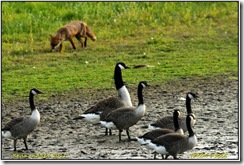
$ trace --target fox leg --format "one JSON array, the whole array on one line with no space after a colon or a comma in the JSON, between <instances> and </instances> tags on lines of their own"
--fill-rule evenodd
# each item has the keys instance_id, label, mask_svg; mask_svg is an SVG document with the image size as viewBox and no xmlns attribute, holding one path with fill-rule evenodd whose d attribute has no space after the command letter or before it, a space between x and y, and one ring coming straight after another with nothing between
<instances>
[{"instance_id":1,"label":"fox leg","mask_svg":"<svg viewBox=\"0 0 244 165\"><path fill-rule=\"evenodd\" d=\"M79 42L81 43L81 46L83 49L84 45L83 41L80 35L77 35L76 37ZM86 46L86 39L85 41L85 48Z\"/></svg>"},{"instance_id":2,"label":"fox leg","mask_svg":"<svg viewBox=\"0 0 244 165\"><path fill-rule=\"evenodd\" d=\"M85 37L84 46L85 48L87 44L87 37Z\"/></svg>"},{"instance_id":3,"label":"fox leg","mask_svg":"<svg viewBox=\"0 0 244 165\"><path fill-rule=\"evenodd\" d=\"M62 46L63 48L62 42L59 47L59 52L63 51L62 50Z\"/></svg>"},{"instance_id":4,"label":"fox leg","mask_svg":"<svg viewBox=\"0 0 244 165\"><path fill-rule=\"evenodd\" d=\"M72 39L72 37L70 37L69 40L73 47L73 49L76 49L75 45Z\"/></svg>"}]
</instances>

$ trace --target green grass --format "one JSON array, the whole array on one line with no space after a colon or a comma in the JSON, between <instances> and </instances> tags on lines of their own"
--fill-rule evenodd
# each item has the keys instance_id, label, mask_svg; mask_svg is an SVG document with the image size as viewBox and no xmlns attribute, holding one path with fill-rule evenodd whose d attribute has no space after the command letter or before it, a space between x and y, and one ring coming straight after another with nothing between
<instances>
[{"instance_id":1,"label":"green grass","mask_svg":"<svg viewBox=\"0 0 244 165\"><path fill-rule=\"evenodd\" d=\"M125 70L123 76L124 80L131 86L136 87L138 81L146 80L153 84L162 84L170 80L195 77L209 77L223 75L238 77L238 2L233 2L2 2L2 101L17 100L27 95L30 88L35 87L51 95L61 92L82 89L109 89L113 88L113 70L116 62L122 61L131 66L139 64L146 64L153 67ZM72 20L82 20L90 26L97 36L97 41L88 40L88 45L86 49L80 48L80 44L75 40L77 50L73 51L70 42L64 42L64 53L50 52L49 39L49 34L54 34L57 29Z\"/></svg>"}]
</instances>

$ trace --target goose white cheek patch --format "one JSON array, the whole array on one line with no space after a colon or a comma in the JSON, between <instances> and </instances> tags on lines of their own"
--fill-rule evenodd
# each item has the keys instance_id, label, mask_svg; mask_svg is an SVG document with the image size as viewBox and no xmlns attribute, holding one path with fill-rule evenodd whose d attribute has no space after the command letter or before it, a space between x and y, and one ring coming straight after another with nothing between
<instances>
[{"instance_id":1,"label":"goose white cheek patch","mask_svg":"<svg viewBox=\"0 0 244 165\"><path fill-rule=\"evenodd\" d=\"M190 94L188 94L188 97L191 99L195 98Z\"/></svg>"},{"instance_id":2,"label":"goose white cheek patch","mask_svg":"<svg viewBox=\"0 0 244 165\"><path fill-rule=\"evenodd\" d=\"M34 90L33 90L30 92L34 95L36 95L38 93Z\"/></svg>"},{"instance_id":3,"label":"goose white cheek patch","mask_svg":"<svg viewBox=\"0 0 244 165\"><path fill-rule=\"evenodd\" d=\"M120 64L118 65L121 70L125 69L125 67Z\"/></svg>"}]
</instances>

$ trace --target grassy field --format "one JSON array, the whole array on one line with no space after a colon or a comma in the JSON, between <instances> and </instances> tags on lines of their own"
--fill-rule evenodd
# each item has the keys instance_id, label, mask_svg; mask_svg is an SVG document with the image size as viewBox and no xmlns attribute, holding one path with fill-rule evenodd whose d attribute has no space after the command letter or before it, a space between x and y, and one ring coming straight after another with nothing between
<instances>
[{"instance_id":1,"label":"grassy field","mask_svg":"<svg viewBox=\"0 0 244 165\"><path fill-rule=\"evenodd\" d=\"M137 83L142 80L147 80L153 85L167 83L167 81L183 78L207 77L225 75L232 79L238 79L238 2L233 2L2 2L2 101L19 100L26 96L31 88L35 87L45 92L45 99L60 92L69 92L80 89L114 89L113 80L113 69L116 62L122 61L131 66L146 64L151 67L126 70L123 75L124 79L128 85L136 87ZM55 34L58 28L73 20L82 20L88 24L97 36L97 41L88 40L88 46L83 50L76 39L75 43L78 48L75 52L69 42L64 42L65 49L62 53L56 52L50 52L50 34Z\"/></svg>"}]
</instances>

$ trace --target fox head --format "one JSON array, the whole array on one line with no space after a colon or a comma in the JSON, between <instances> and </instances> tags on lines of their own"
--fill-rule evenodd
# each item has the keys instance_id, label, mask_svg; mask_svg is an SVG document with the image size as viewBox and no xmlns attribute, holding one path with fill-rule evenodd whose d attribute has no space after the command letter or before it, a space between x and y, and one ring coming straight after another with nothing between
<instances>
[{"instance_id":1,"label":"fox head","mask_svg":"<svg viewBox=\"0 0 244 165\"><path fill-rule=\"evenodd\" d=\"M62 42L62 39L56 36L54 36L50 34L51 39L50 40L51 51L54 51L55 48L59 46Z\"/></svg>"},{"instance_id":2,"label":"fox head","mask_svg":"<svg viewBox=\"0 0 244 165\"><path fill-rule=\"evenodd\" d=\"M96 37L94 33L87 25L88 24L83 23L82 26L83 24L83 30L84 28L83 33L85 33L85 35L86 35L94 41L96 41Z\"/></svg>"}]
</instances>

